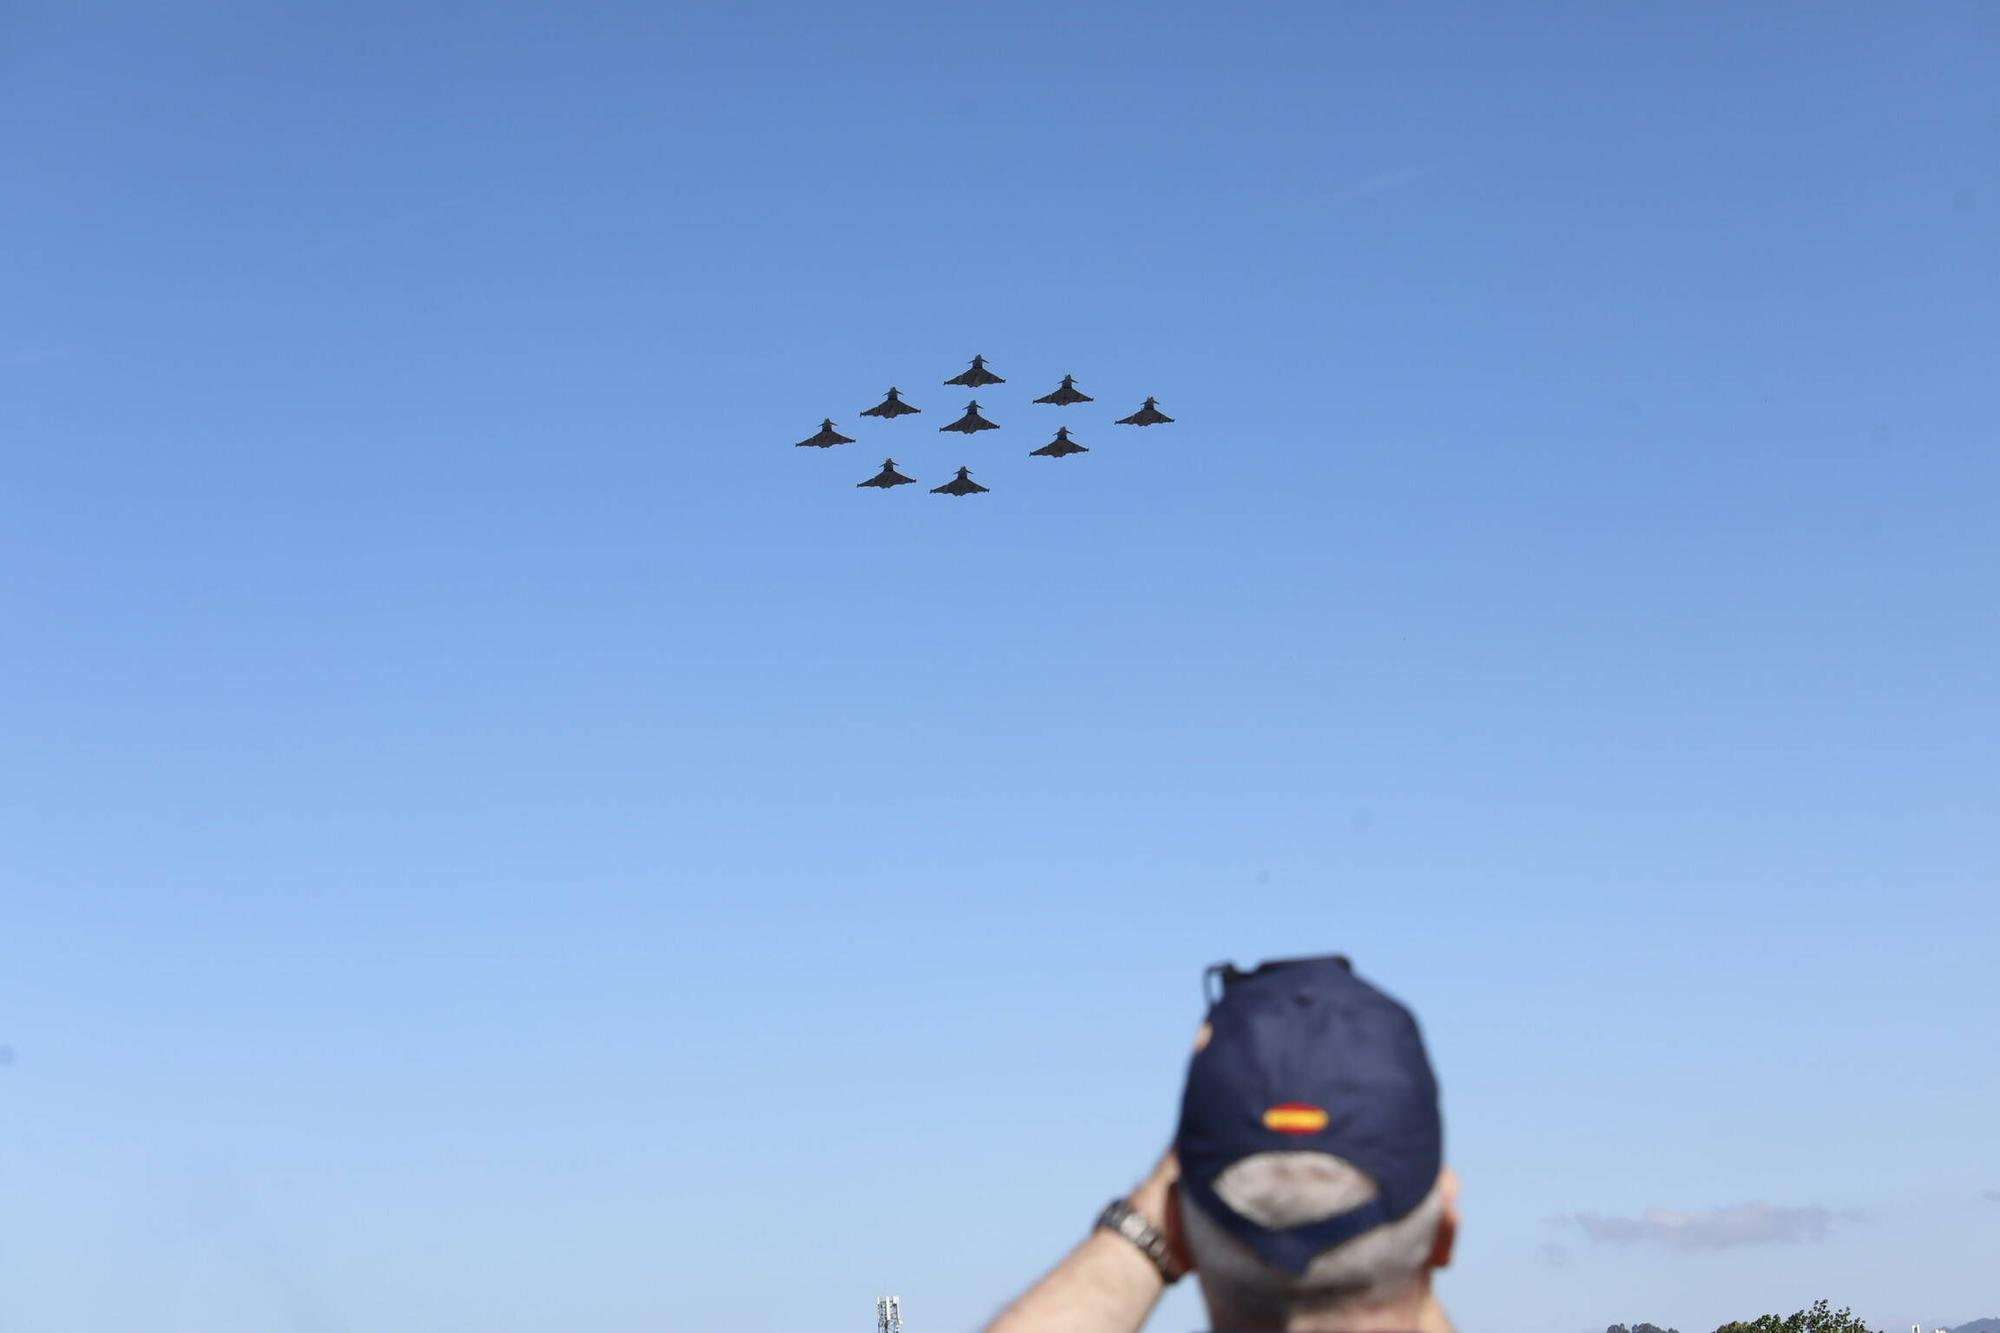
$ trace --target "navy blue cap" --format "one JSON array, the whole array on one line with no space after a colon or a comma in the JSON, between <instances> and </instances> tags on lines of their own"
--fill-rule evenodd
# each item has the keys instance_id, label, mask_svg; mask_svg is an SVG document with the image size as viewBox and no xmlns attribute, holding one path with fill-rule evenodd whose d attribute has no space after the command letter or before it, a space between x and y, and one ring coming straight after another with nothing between
<instances>
[{"instance_id":1,"label":"navy blue cap","mask_svg":"<svg viewBox=\"0 0 2000 1333\"><path fill-rule=\"evenodd\" d=\"M1190 1061L1176 1137L1182 1191L1203 1213L1275 1267L1302 1274L1316 1254L1413 1211L1435 1187L1442 1167L1442 1128L1437 1086L1415 1018L1403 1005L1356 976L1344 957L1269 963L1250 973L1223 968L1224 991L1209 1009L1209 1038ZM1290 1228L1271 1229L1236 1213L1215 1193L1214 1182L1233 1164L1258 1153L1325 1152L1350 1163L1373 1180L1378 1197L1345 1213Z\"/></svg>"}]
</instances>

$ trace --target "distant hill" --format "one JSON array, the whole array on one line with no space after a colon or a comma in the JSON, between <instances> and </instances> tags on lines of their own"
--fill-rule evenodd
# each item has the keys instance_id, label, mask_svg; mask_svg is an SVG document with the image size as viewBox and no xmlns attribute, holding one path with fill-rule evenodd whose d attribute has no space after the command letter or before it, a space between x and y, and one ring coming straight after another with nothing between
<instances>
[{"instance_id":1,"label":"distant hill","mask_svg":"<svg viewBox=\"0 0 2000 1333\"><path fill-rule=\"evenodd\" d=\"M1951 1328L1947 1333L2000 1333L2000 1318L1990 1317L1980 1319Z\"/></svg>"}]
</instances>

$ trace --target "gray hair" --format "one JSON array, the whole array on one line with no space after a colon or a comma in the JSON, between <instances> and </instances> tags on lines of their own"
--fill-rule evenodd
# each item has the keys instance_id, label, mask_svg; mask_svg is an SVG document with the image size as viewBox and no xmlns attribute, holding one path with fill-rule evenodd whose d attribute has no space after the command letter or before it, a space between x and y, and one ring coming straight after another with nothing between
<instances>
[{"instance_id":1,"label":"gray hair","mask_svg":"<svg viewBox=\"0 0 2000 1333\"><path fill-rule=\"evenodd\" d=\"M1183 1230L1217 1328L1287 1328L1299 1320L1361 1313L1407 1298L1428 1270L1444 1208L1444 1190L1440 1183L1405 1217L1376 1227L1316 1255L1304 1273L1296 1275L1269 1265L1182 1195ZM1215 1194L1242 1217L1273 1229L1301 1225L1346 1212L1378 1196L1373 1180L1344 1159L1313 1151L1255 1154L1230 1166L1214 1181Z\"/></svg>"}]
</instances>

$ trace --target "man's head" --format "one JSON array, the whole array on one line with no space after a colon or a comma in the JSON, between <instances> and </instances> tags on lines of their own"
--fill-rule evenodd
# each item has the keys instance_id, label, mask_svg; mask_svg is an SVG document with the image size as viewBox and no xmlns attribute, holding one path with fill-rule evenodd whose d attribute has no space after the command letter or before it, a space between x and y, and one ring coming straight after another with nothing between
<instances>
[{"instance_id":1,"label":"man's head","mask_svg":"<svg viewBox=\"0 0 2000 1333\"><path fill-rule=\"evenodd\" d=\"M1216 1329L1343 1328L1412 1312L1428 1298L1431 1271L1448 1262L1456 1227L1455 1181L1444 1167L1436 1085L1415 1020L1403 1006L1355 976L1344 958L1269 964L1247 975L1228 968L1188 1073L1177 1137L1183 1231Z\"/></svg>"}]
</instances>

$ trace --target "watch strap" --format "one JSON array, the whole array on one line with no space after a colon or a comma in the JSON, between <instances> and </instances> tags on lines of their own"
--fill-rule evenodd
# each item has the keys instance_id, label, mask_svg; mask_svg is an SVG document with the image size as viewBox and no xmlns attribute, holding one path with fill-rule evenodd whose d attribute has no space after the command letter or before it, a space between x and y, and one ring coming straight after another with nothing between
<instances>
[{"instance_id":1,"label":"watch strap","mask_svg":"<svg viewBox=\"0 0 2000 1333\"><path fill-rule=\"evenodd\" d=\"M1098 1217L1095 1227L1116 1233L1130 1242L1144 1254L1157 1270L1165 1283L1171 1285L1184 1275L1184 1271L1173 1259L1165 1236L1123 1198L1113 1200Z\"/></svg>"}]
</instances>

